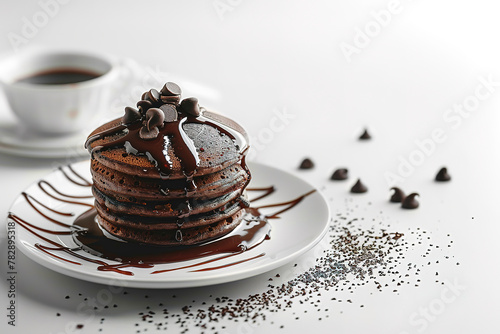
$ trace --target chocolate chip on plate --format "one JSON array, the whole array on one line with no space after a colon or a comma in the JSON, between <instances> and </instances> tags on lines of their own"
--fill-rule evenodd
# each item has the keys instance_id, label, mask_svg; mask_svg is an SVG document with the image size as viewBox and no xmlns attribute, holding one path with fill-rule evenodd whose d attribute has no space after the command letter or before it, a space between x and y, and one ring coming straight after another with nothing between
<instances>
[{"instance_id":1,"label":"chocolate chip on plate","mask_svg":"<svg viewBox=\"0 0 500 334\"><path fill-rule=\"evenodd\" d=\"M312 160L308 158L305 158L301 163L299 166L299 169L312 169L314 166L314 164Z\"/></svg>"},{"instance_id":2,"label":"chocolate chip on plate","mask_svg":"<svg viewBox=\"0 0 500 334\"><path fill-rule=\"evenodd\" d=\"M368 191L368 188L362 183L360 179L357 180L357 181L352 187L350 191L352 192L350 193L364 193Z\"/></svg>"},{"instance_id":3,"label":"chocolate chip on plate","mask_svg":"<svg viewBox=\"0 0 500 334\"><path fill-rule=\"evenodd\" d=\"M438 172L435 178L436 181L443 182L450 181L451 179L451 177L448 172L446 167L442 167Z\"/></svg>"},{"instance_id":4,"label":"chocolate chip on plate","mask_svg":"<svg viewBox=\"0 0 500 334\"><path fill-rule=\"evenodd\" d=\"M393 187L390 189L395 191L394 192L390 199L390 202L396 203L400 203L404 200L405 196L404 192L399 188L397 187Z\"/></svg>"},{"instance_id":5,"label":"chocolate chip on plate","mask_svg":"<svg viewBox=\"0 0 500 334\"><path fill-rule=\"evenodd\" d=\"M411 194L405 197L402 203L402 208L409 209L415 209L419 207L419 203L416 198L416 197L420 195L417 193L411 193Z\"/></svg>"},{"instance_id":6,"label":"chocolate chip on plate","mask_svg":"<svg viewBox=\"0 0 500 334\"><path fill-rule=\"evenodd\" d=\"M339 168L334 171L330 178L332 180L346 180L348 177L348 169L344 168Z\"/></svg>"}]
</instances>

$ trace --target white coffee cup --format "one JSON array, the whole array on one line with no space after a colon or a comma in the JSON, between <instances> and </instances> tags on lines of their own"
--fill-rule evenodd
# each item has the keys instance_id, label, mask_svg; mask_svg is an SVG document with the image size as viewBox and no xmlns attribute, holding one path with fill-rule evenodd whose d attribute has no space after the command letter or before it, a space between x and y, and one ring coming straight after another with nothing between
<instances>
[{"instance_id":1,"label":"white coffee cup","mask_svg":"<svg viewBox=\"0 0 500 334\"><path fill-rule=\"evenodd\" d=\"M120 85L120 64L118 60L106 55L76 51L35 51L13 56L0 62L0 81L10 106L12 110L19 120L21 126L43 134L65 134L85 129L90 122L104 112L109 109ZM95 74L94 78L80 82L60 84L29 83L30 79L42 73L69 72L70 70Z\"/></svg>"}]
</instances>

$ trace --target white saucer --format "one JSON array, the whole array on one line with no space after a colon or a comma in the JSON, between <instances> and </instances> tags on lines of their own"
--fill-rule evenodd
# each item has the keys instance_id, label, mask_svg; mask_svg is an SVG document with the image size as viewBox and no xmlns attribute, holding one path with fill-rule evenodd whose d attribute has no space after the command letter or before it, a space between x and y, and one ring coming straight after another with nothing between
<instances>
[{"instance_id":1,"label":"white saucer","mask_svg":"<svg viewBox=\"0 0 500 334\"><path fill-rule=\"evenodd\" d=\"M0 152L18 156L42 158L59 158L79 156L88 156L88 152L84 148L84 144L87 135L84 132L61 136L45 136L21 127L15 121L0 123Z\"/></svg>"},{"instance_id":2,"label":"white saucer","mask_svg":"<svg viewBox=\"0 0 500 334\"><path fill-rule=\"evenodd\" d=\"M110 271L99 271L96 263L77 258L73 255L60 251L52 256L40 249L37 245L53 247L55 243L72 248L78 247L71 236L47 233L46 230L69 231L67 227L56 225L51 219L70 225L82 213L90 207L73 203L75 201L93 203L90 187L76 184L83 183L74 171L90 181L89 160L71 165L73 170L67 167L55 171L29 187L25 192L35 198L34 204L45 217L37 213L21 193L8 211L32 226L28 229L17 223L17 247L28 257L46 267L63 274L84 280L105 284L119 281L128 287L149 288L176 288L202 286L228 282L246 278L272 270L288 262L302 254L318 243L325 234L329 225L329 209L327 203L321 194L316 191L305 197L291 210L280 214L280 219L269 219L272 226L271 237L258 246L229 258L217 261L218 270L196 271L184 269L152 275L153 271L189 266L190 261L170 264L157 264L152 268L126 267L133 275L129 276ZM252 180L249 187L257 188L275 186L276 192L265 198L258 201L255 205L261 206L274 203L280 203L293 200L315 189L310 184L287 172L261 164L249 163L249 167L252 173ZM120 264L87 253L81 250L75 252L93 260L105 261L110 264ZM263 214L269 214L277 208L261 209ZM214 267L214 262L196 268ZM58 200L48 194L65 199L66 202ZM40 184L44 185L46 192L41 189ZM69 194L74 197L62 197ZM59 195L53 192L59 190ZM45 203L45 207L38 203ZM75 214L68 217L68 213Z\"/></svg>"}]
</instances>

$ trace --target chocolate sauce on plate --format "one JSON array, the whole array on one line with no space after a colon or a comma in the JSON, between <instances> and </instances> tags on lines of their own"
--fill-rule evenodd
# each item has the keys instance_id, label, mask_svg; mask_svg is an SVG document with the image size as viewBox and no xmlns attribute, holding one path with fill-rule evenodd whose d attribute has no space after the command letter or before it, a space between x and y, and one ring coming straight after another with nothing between
<instances>
[{"instance_id":1,"label":"chocolate sauce on plate","mask_svg":"<svg viewBox=\"0 0 500 334\"><path fill-rule=\"evenodd\" d=\"M316 191L312 190L290 201L246 208L244 218L237 228L224 237L193 246L171 247L153 246L129 242L110 236L100 228L95 218L96 212L92 205L82 201L93 196L64 193L48 181L43 180L38 183L39 189L46 195L53 199L69 204L92 207L75 219L73 224L67 224L54 217L72 217L74 213L57 210L51 205L27 193L23 193L26 203L41 217L48 220L56 226L54 229L43 228L22 218L19 214L10 212L8 217L40 240L34 246L46 254L72 265L81 265L85 261L97 264L97 271L110 271L125 275L133 275L133 272L125 268L152 268L157 264L177 264L171 268L152 271L151 274L158 274L181 269L193 269L189 271L203 271L216 270L254 260L265 255L261 253L250 258L240 259L236 261L212 266L208 264L236 256L256 247L271 238L271 225L268 220L280 218L281 214L293 208L305 198ZM60 168L61 174L71 183L79 187L87 188L92 184L73 170L70 166L66 169ZM255 202L271 195L276 191L275 186L259 188L247 188L249 192L265 193L251 200ZM77 246L69 247L44 235L71 235ZM278 211L265 215L260 212L264 209L279 208ZM189 260L200 260L194 263L183 265L179 264ZM89 257L89 253L99 258Z\"/></svg>"}]
</instances>

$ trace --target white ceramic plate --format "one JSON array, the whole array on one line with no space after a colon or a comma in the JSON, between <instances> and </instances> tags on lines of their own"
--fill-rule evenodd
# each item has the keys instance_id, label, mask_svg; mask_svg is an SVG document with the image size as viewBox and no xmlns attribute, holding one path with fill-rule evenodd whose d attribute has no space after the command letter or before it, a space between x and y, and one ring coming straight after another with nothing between
<instances>
[{"instance_id":1,"label":"white ceramic plate","mask_svg":"<svg viewBox=\"0 0 500 334\"><path fill-rule=\"evenodd\" d=\"M90 181L89 161L83 161L55 171L29 187L25 192L41 203L46 204L45 208L35 201L34 204L43 215L37 213L22 194L15 201L10 210L12 214L32 225L31 229L36 234L17 224L17 246L26 256L46 267L63 274L85 280L105 284L112 282L122 281L126 286L144 288L173 288L202 286L233 281L257 275L281 266L307 251L320 241L328 229L329 221L329 210L326 201L318 191L313 192L292 209L280 215L280 219L269 220L272 226L271 238L254 248L227 259L220 260L215 263L224 268L208 271L192 271L185 269L151 275L152 271L190 265L190 261L174 264L158 264L151 268L125 268L134 274L129 276L109 271L97 271L98 264L81 260L64 252L48 250L59 257L54 257L37 248L37 244L54 247L49 240L71 248L78 247L70 235L56 235L44 232L43 228L68 232L68 228L57 226L51 219L70 225L78 215L88 210L88 206L80 205L61 201L49 196L91 204L93 200L89 187L80 186L69 180L68 176L78 183L83 183L73 171ZM315 189L311 185L291 174L275 168L255 163L248 163L252 174L252 180L249 186L253 188L275 186L276 192L256 202L255 206L290 201ZM110 264L116 263L89 254L77 249L77 253L96 260L102 260ZM269 214L278 209L261 209L262 214ZM64 195L87 196L86 198L69 198ZM63 216L56 212L74 213L74 216ZM259 193L253 191L250 197L256 198ZM240 261L243 263L230 266L224 265ZM77 261L79 265L64 260ZM214 262L206 265L213 268ZM266 255L257 258L262 252Z\"/></svg>"}]
</instances>

